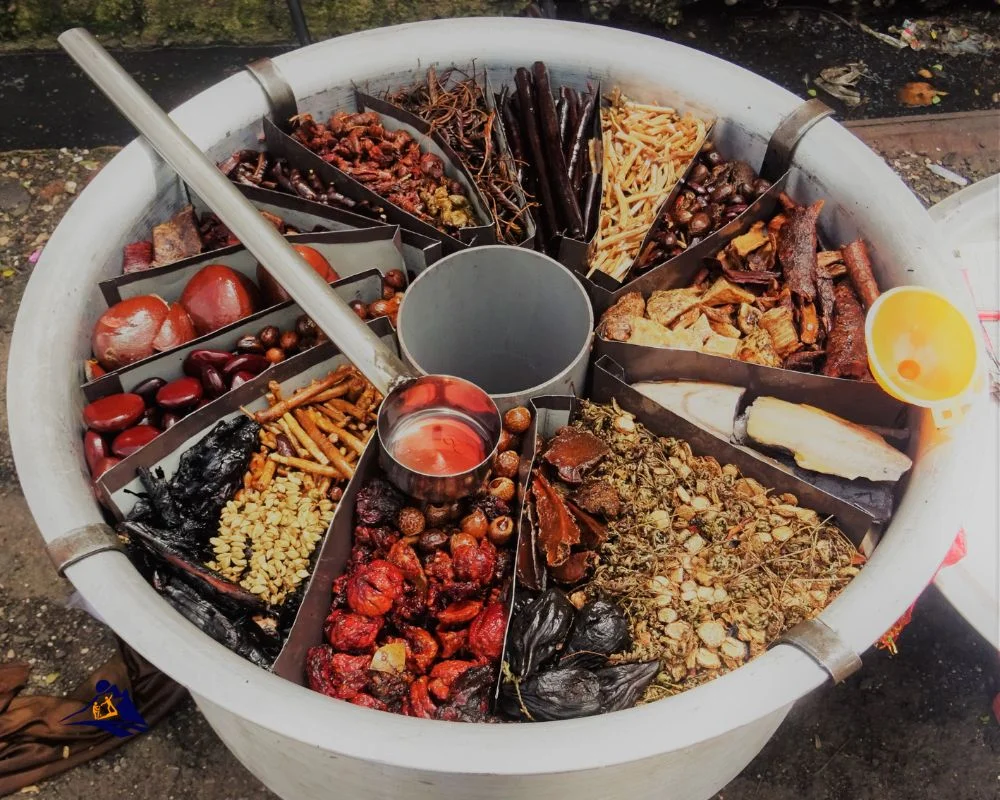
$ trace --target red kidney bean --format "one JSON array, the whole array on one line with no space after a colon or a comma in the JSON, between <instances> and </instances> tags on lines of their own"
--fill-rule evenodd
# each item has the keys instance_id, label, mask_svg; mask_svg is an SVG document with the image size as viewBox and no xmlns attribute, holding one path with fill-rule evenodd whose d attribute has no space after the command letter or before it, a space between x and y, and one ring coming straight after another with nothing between
<instances>
[{"instance_id":1,"label":"red kidney bean","mask_svg":"<svg viewBox=\"0 0 1000 800\"><path fill-rule=\"evenodd\" d=\"M137 424L147 426L160 427L161 410L156 406L152 407L147 407L141 419Z\"/></svg>"},{"instance_id":2,"label":"red kidney bean","mask_svg":"<svg viewBox=\"0 0 1000 800\"><path fill-rule=\"evenodd\" d=\"M209 364L203 364L201 368L199 377L207 395L212 398L218 397L227 391L227 386L219 370L215 367Z\"/></svg>"},{"instance_id":3,"label":"red kidney bean","mask_svg":"<svg viewBox=\"0 0 1000 800\"><path fill-rule=\"evenodd\" d=\"M106 374L107 371L94 359L86 360L84 367L85 377L85 381L89 383L96 380Z\"/></svg>"},{"instance_id":4,"label":"red kidney bean","mask_svg":"<svg viewBox=\"0 0 1000 800\"><path fill-rule=\"evenodd\" d=\"M83 411L83 417L86 425L99 433L109 433L121 431L135 424L141 417L145 409L142 397L133 393L120 393L101 398L87 405Z\"/></svg>"},{"instance_id":5,"label":"red kidney bean","mask_svg":"<svg viewBox=\"0 0 1000 800\"><path fill-rule=\"evenodd\" d=\"M163 430L167 430L179 422L183 418L180 414L172 412L167 412L163 414L161 422Z\"/></svg>"},{"instance_id":6,"label":"red kidney bean","mask_svg":"<svg viewBox=\"0 0 1000 800\"><path fill-rule=\"evenodd\" d=\"M198 404L204 395L203 387L200 381L192 377L184 377L168 383L157 392L156 403L166 410L173 411L189 408Z\"/></svg>"},{"instance_id":7,"label":"red kidney bean","mask_svg":"<svg viewBox=\"0 0 1000 800\"><path fill-rule=\"evenodd\" d=\"M235 356L230 356L226 363L222 367L223 376L227 378L239 371L251 372L255 375L267 368L270 364L264 356L249 353Z\"/></svg>"},{"instance_id":8,"label":"red kidney bean","mask_svg":"<svg viewBox=\"0 0 1000 800\"><path fill-rule=\"evenodd\" d=\"M139 425L128 429L118 434L113 441L111 446L113 454L121 458L126 458L140 449L157 437L161 431L157 428L150 425Z\"/></svg>"},{"instance_id":9,"label":"red kidney bean","mask_svg":"<svg viewBox=\"0 0 1000 800\"><path fill-rule=\"evenodd\" d=\"M220 369L232 358L232 354L227 351L207 349L198 349L191 351L185 359L183 365L183 369L185 374L191 377L198 377L201 366L207 364Z\"/></svg>"},{"instance_id":10,"label":"red kidney bean","mask_svg":"<svg viewBox=\"0 0 1000 800\"><path fill-rule=\"evenodd\" d=\"M100 459L92 470L91 472L92 478L95 481L101 477L106 472L121 462L122 459L112 456L105 456Z\"/></svg>"},{"instance_id":11,"label":"red kidney bean","mask_svg":"<svg viewBox=\"0 0 1000 800\"><path fill-rule=\"evenodd\" d=\"M156 393L167 383L163 378L157 377L151 377L139 383L132 389L132 393L137 394L142 398L147 407L154 406Z\"/></svg>"},{"instance_id":12,"label":"red kidney bean","mask_svg":"<svg viewBox=\"0 0 1000 800\"><path fill-rule=\"evenodd\" d=\"M253 379L256 375L250 371L241 370L231 376L229 386L230 390L235 389Z\"/></svg>"},{"instance_id":13,"label":"red kidney bean","mask_svg":"<svg viewBox=\"0 0 1000 800\"><path fill-rule=\"evenodd\" d=\"M84 435L83 442L85 459L89 469L93 472L97 463L103 458L110 455L110 451L106 439L94 430L88 430Z\"/></svg>"}]
</instances>

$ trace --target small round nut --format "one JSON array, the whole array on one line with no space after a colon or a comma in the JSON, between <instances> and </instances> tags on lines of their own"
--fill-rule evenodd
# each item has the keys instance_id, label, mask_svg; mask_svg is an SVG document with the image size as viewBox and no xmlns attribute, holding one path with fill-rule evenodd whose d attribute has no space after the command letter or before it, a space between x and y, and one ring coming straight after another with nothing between
<instances>
[{"instance_id":1,"label":"small round nut","mask_svg":"<svg viewBox=\"0 0 1000 800\"><path fill-rule=\"evenodd\" d=\"M406 277L402 271L397 269L388 271L383 278L383 284L397 291L404 289L406 285Z\"/></svg>"},{"instance_id":2,"label":"small round nut","mask_svg":"<svg viewBox=\"0 0 1000 800\"><path fill-rule=\"evenodd\" d=\"M293 353L299 348L299 335L294 331L286 331L280 334L278 347L288 353Z\"/></svg>"},{"instance_id":3,"label":"small round nut","mask_svg":"<svg viewBox=\"0 0 1000 800\"><path fill-rule=\"evenodd\" d=\"M264 348L269 349L277 347L279 342L281 332L276 326L270 325L262 329L258 335L258 339Z\"/></svg>"},{"instance_id":4,"label":"small round nut","mask_svg":"<svg viewBox=\"0 0 1000 800\"><path fill-rule=\"evenodd\" d=\"M368 316L372 319L388 315L392 309L389 300L377 300L368 305L367 310Z\"/></svg>"},{"instance_id":5,"label":"small round nut","mask_svg":"<svg viewBox=\"0 0 1000 800\"><path fill-rule=\"evenodd\" d=\"M484 512L481 509L477 508L461 520L461 528L462 532L472 536L478 540L483 538L488 533L489 522Z\"/></svg>"},{"instance_id":6,"label":"small round nut","mask_svg":"<svg viewBox=\"0 0 1000 800\"><path fill-rule=\"evenodd\" d=\"M350 301L350 306L357 316L363 320L368 320L368 309L367 305L359 300Z\"/></svg>"},{"instance_id":7,"label":"small round nut","mask_svg":"<svg viewBox=\"0 0 1000 800\"><path fill-rule=\"evenodd\" d=\"M498 453L494 458L493 469L494 473L498 477L513 479L517 476L520 465L520 457L518 453L512 450L507 450Z\"/></svg>"},{"instance_id":8,"label":"small round nut","mask_svg":"<svg viewBox=\"0 0 1000 800\"><path fill-rule=\"evenodd\" d=\"M525 407L520 406L509 409L504 415L503 420L503 427L512 434L517 435L526 431L531 423L531 412Z\"/></svg>"},{"instance_id":9,"label":"small round nut","mask_svg":"<svg viewBox=\"0 0 1000 800\"><path fill-rule=\"evenodd\" d=\"M265 358L269 363L274 364L278 363L284 360L286 356L284 351L277 347L272 347L265 352Z\"/></svg>"},{"instance_id":10,"label":"small round nut","mask_svg":"<svg viewBox=\"0 0 1000 800\"><path fill-rule=\"evenodd\" d=\"M423 532L420 536L417 543L418 548L426 553L430 553L443 547L448 543L449 539L448 535L439 529L430 529Z\"/></svg>"},{"instance_id":11,"label":"small round nut","mask_svg":"<svg viewBox=\"0 0 1000 800\"><path fill-rule=\"evenodd\" d=\"M514 436L505 428L501 430L498 445L498 451L516 450L519 438Z\"/></svg>"},{"instance_id":12,"label":"small round nut","mask_svg":"<svg viewBox=\"0 0 1000 800\"><path fill-rule=\"evenodd\" d=\"M447 504L439 505L431 504L426 507L425 512L426 523L432 527L439 527L455 519L458 515L459 509L457 504Z\"/></svg>"},{"instance_id":13,"label":"small round nut","mask_svg":"<svg viewBox=\"0 0 1000 800\"><path fill-rule=\"evenodd\" d=\"M511 501L515 493L515 486L513 482L510 478L500 477L490 481L487 488L489 493L493 496L505 502Z\"/></svg>"},{"instance_id":14,"label":"small round nut","mask_svg":"<svg viewBox=\"0 0 1000 800\"><path fill-rule=\"evenodd\" d=\"M496 518L489 524L488 537L491 543L497 547L504 547L510 540L514 532L514 523L510 516L504 515Z\"/></svg>"},{"instance_id":15,"label":"small round nut","mask_svg":"<svg viewBox=\"0 0 1000 800\"><path fill-rule=\"evenodd\" d=\"M426 519L423 512L418 508L411 506L407 506L400 510L397 520L397 525L399 532L405 537L418 536L425 530L426 524Z\"/></svg>"}]
</instances>

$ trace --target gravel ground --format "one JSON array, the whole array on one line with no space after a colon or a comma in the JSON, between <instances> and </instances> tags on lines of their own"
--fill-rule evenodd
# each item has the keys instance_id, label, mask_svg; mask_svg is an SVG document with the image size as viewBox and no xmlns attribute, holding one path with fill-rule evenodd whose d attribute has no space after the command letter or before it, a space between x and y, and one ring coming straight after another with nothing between
<instances>
[{"instance_id":1,"label":"gravel ground","mask_svg":"<svg viewBox=\"0 0 1000 800\"><path fill-rule=\"evenodd\" d=\"M824 689L800 702L768 746L717 800L906 800L947 796L960 800L989 800L1000 796L1000 725L991 713L991 701L1000 689L1000 665L995 654L933 589L921 599L912 625L903 633L898 657L874 650L865 655L865 669L841 687ZM109 631L72 606L70 585L57 577L44 552L16 480L7 437L0 437L0 584L0 660L28 660L34 667L30 692L64 694L112 653L113 641ZM261 800L274 797L234 760L190 702L161 725L116 752L29 791L52 800L120 800L140 796L154 800ZM0 428L6 429L6 361L17 306L31 270L32 254L42 245L81 188L114 153L114 148L0 152ZM926 205L959 188L926 170L929 153L887 152L883 154ZM971 180L986 178L996 153L983 158L945 164Z\"/></svg>"}]
</instances>

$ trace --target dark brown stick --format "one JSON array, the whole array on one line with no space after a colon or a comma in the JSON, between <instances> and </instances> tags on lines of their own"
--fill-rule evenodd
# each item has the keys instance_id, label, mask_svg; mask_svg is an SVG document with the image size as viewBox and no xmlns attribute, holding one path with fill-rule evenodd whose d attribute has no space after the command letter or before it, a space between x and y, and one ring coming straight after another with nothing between
<instances>
[{"instance_id":1,"label":"dark brown stick","mask_svg":"<svg viewBox=\"0 0 1000 800\"><path fill-rule=\"evenodd\" d=\"M578 193L582 185L584 161L584 146L588 138L596 102L595 95L589 94L581 110L573 138L568 170L569 180Z\"/></svg>"},{"instance_id":2,"label":"dark brown stick","mask_svg":"<svg viewBox=\"0 0 1000 800\"><path fill-rule=\"evenodd\" d=\"M577 129L579 122L581 106L579 95L574 88L562 87L568 102L568 132L567 137L563 139L563 152L568 166L569 164L573 142L573 137Z\"/></svg>"},{"instance_id":3,"label":"dark brown stick","mask_svg":"<svg viewBox=\"0 0 1000 800\"><path fill-rule=\"evenodd\" d=\"M560 150L564 150L565 145L569 132L569 105L567 97L563 94L559 99L556 105L556 112L558 120L558 128L559 134Z\"/></svg>"},{"instance_id":4,"label":"dark brown stick","mask_svg":"<svg viewBox=\"0 0 1000 800\"><path fill-rule=\"evenodd\" d=\"M548 163L548 175L563 217L566 221L569 234L575 238L583 235L583 224L578 201L571 188L559 136L558 120L549 82L547 70L543 62L537 60L533 66L539 117Z\"/></svg>"},{"instance_id":5,"label":"dark brown stick","mask_svg":"<svg viewBox=\"0 0 1000 800\"><path fill-rule=\"evenodd\" d=\"M537 183L537 188L541 203L541 217L544 233L544 240L548 241L556 234L558 227L551 189L548 179L543 150L539 134L530 74L526 68L519 68L515 75L523 133L528 142Z\"/></svg>"},{"instance_id":6,"label":"dark brown stick","mask_svg":"<svg viewBox=\"0 0 1000 800\"><path fill-rule=\"evenodd\" d=\"M861 238L843 247L841 251L850 281L866 310L870 308L880 294L878 286L873 274L871 262L865 243Z\"/></svg>"}]
</instances>

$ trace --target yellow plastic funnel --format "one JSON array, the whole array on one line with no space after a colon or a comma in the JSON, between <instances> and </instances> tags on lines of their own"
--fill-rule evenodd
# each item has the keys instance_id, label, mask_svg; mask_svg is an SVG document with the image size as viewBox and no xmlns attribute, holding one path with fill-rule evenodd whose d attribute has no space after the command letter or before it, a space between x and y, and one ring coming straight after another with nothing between
<instances>
[{"instance_id":1,"label":"yellow plastic funnel","mask_svg":"<svg viewBox=\"0 0 1000 800\"><path fill-rule=\"evenodd\" d=\"M943 295L920 286L903 286L887 291L878 298L867 313L865 331L869 363L872 374L884 390L895 398L917 406L929 408L938 427L950 426L961 418L963 401L973 389L979 370L979 347L974 330L964 315Z\"/></svg>"}]
</instances>

